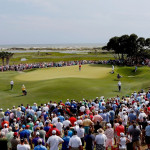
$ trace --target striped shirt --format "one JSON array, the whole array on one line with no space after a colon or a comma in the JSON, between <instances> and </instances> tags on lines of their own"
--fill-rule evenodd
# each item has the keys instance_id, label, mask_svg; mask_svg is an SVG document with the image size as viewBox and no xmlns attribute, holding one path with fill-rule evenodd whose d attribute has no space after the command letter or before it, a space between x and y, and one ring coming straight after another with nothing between
<instances>
[{"instance_id":1,"label":"striped shirt","mask_svg":"<svg viewBox=\"0 0 150 150\"><path fill-rule=\"evenodd\" d=\"M109 128L104 131L106 132L104 132L107 138L110 139L114 138L114 132L113 128Z\"/></svg>"}]
</instances>

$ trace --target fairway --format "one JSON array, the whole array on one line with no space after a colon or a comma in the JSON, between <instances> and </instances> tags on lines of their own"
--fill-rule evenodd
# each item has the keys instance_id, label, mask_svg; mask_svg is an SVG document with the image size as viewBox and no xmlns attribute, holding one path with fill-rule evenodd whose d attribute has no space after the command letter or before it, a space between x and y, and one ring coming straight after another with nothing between
<instances>
[{"instance_id":1,"label":"fairway","mask_svg":"<svg viewBox=\"0 0 150 150\"><path fill-rule=\"evenodd\" d=\"M16 75L15 79L25 81L35 81L46 80L60 78L90 78L88 79L97 78L103 78L109 75L109 73L111 70L111 68L105 67L94 66L94 67L91 65L82 65L82 68L80 72L79 69L78 65L74 65L76 66L59 67L56 67L40 69L30 72L20 73L17 77Z\"/></svg>"}]
</instances>

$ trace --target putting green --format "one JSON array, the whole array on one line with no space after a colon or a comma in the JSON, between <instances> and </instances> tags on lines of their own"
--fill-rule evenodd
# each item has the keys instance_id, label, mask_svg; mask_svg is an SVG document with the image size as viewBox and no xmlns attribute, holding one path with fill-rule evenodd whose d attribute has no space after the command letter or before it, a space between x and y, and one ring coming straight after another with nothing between
<instances>
[{"instance_id":1,"label":"putting green","mask_svg":"<svg viewBox=\"0 0 150 150\"><path fill-rule=\"evenodd\" d=\"M58 67L49 68L39 69L34 71L28 72L23 73L16 76L15 79L25 81L35 81L46 80L60 78L72 78L70 77L77 78L103 78L107 76L111 70L112 69L107 67L103 67L88 65L82 65L81 71L80 72L77 64L76 66Z\"/></svg>"}]
</instances>

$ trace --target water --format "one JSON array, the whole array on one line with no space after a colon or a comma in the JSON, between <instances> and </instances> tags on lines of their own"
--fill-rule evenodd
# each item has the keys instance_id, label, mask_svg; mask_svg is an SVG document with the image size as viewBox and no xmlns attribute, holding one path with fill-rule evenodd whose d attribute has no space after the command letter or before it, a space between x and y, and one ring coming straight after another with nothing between
<instances>
[{"instance_id":1,"label":"water","mask_svg":"<svg viewBox=\"0 0 150 150\"><path fill-rule=\"evenodd\" d=\"M78 43L76 44L25 44L19 45L21 44L7 45L0 45L0 49L15 48L83 48L87 47L90 48L97 47L101 47L105 45L105 43L84 43L78 44Z\"/></svg>"}]
</instances>

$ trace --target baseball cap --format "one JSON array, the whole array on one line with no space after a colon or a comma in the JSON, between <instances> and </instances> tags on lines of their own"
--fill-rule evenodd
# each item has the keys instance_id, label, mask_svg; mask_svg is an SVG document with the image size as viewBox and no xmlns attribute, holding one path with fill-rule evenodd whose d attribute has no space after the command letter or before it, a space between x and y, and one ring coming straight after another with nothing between
<instances>
[{"instance_id":1,"label":"baseball cap","mask_svg":"<svg viewBox=\"0 0 150 150\"><path fill-rule=\"evenodd\" d=\"M109 123L106 125L110 128L111 128L111 124Z\"/></svg>"},{"instance_id":2,"label":"baseball cap","mask_svg":"<svg viewBox=\"0 0 150 150\"><path fill-rule=\"evenodd\" d=\"M56 130L52 130L52 134L56 134Z\"/></svg>"},{"instance_id":3,"label":"baseball cap","mask_svg":"<svg viewBox=\"0 0 150 150\"><path fill-rule=\"evenodd\" d=\"M30 128L30 125L26 125L26 128Z\"/></svg>"},{"instance_id":4,"label":"baseball cap","mask_svg":"<svg viewBox=\"0 0 150 150\"><path fill-rule=\"evenodd\" d=\"M9 125L5 123L4 126L7 127Z\"/></svg>"},{"instance_id":5,"label":"baseball cap","mask_svg":"<svg viewBox=\"0 0 150 150\"><path fill-rule=\"evenodd\" d=\"M124 136L124 133L122 132L121 131L120 136Z\"/></svg>"},{"instance_id":6,"label":"baseball cap","mask_svg":"<svg viewBox=\"0 0 150 150\"><path fill-rule=\"evenodd\" d=\"M42 139L38 139L38 143L42 143Z\"/></svg>"},{"instance_id":7,"label":"baseball cap","mask_svg":"<svg viewBox=\"0 0 150 150\"><path fill-rule=\"evenodd\" d=\"M25 128L27 126L23 125L22 124L22 128Z\"/></svg>"},{"instance_id":8,"label":"baseball cap","mask_svg":"<svg viewBox=\"0 0 150 150\"><path fill-rule=\"evenodd\" d=\"M19 134L16 132L14 132L14 136L17 136Z\"/></svg>"},{"instance_id":9,"label":"baseball cap","mask_svg":"<svg viewBox=\"0 0 150 150\"><path fill-rule=\"evenodd\" d=\"M38 132L36 132L36 135L40 135L40 133Z\"/></svg>"}]
</instances>

